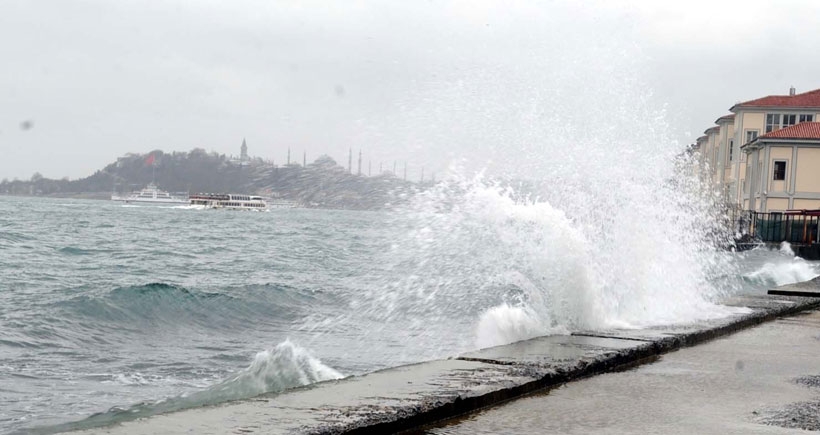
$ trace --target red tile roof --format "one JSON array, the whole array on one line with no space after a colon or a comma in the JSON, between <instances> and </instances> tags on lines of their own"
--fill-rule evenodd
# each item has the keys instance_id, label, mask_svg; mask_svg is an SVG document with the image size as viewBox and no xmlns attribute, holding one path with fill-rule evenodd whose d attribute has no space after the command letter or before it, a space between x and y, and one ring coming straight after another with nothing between
<instances>
[{"instance_id":1,"label":"red tile roof","mask_svg":"<svg viewBox=\"0 0 820 435\"><path fill-rule=\"evenodd\" d=\"M715 121L716 124L718 124L723 120L732 120L735 118L735 114L730 114L722 116Z\"/></svg>"},{"instance_id":2,"label":"red tile roof","mask_svg":"<svg viewBox=\"0 0 820 435\"><path fill-rule=\"evenodd\" d=\"M820 122L804 122L798 124L762 135L757 138L758 140L765 139L815 139L820 140Z\"/></svg>"},{"instance_id":3,"label":"red tile roof","mask_svg":"<svg viewBox=\"0 0 820 435\"><path fill-rule=\"evenodd\" d=\"M820 89L794 95L772 95L757 99L735 104L730 110L731 111L738 107L803 107L820 108Z\"/></svg>"}]
</instances>

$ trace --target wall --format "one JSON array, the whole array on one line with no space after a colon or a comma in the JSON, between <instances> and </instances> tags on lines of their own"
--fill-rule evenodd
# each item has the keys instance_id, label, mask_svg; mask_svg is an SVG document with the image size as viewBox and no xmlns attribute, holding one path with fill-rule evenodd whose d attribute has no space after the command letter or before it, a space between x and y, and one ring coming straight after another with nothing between
<instances>
[{"instance_id":1,"label":"wall","mask_svg":"<svg viewBox=\"0 0 820 435\"><path fill-rule=\"evenodd\" d=\"M820 193L820 148L808 147L799 147L798 150L797 168L795 191L800 192Z\"/></svg>"},{"instance_id":2,"label":"wall","mask_svg":"<svg viewBox=\"0 0 820 435\"><path fill-rule=\"evenodd\" d=\"M787 192L789 187L792 161L792 147L770 146L768 169L766 174L768 185L768 193L777 192ZM773 180L774 170L774 161L786 161L785 180Z\"/></svg>"},{"instance_id":3,"label":"wall","mask_svg":"<svg viewBox=\"0 0 820 435\"><path fill-rule=\"evenodd\" d=\"M820 199L794 199L794 204L792 208L795 209L804 209L813 210L820 209Z\"/></svg>"},{"instance_id":4,"label":"wall","mask_svg":"<svg viewBox=\"0 0 820 435\"><path fill-rule=\"evenodd\" d=\"M768 212L775 211L784 211L789 209L789 200L786 198L768 198L766 202L766 210L764 210Z\"/></svg>"}]
</instances>

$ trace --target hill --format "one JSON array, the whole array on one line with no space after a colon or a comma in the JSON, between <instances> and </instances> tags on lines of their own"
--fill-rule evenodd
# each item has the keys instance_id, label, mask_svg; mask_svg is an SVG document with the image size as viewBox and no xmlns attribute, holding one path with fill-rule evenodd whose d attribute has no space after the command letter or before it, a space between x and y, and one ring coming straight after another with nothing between
<instances>
[{"instance_id":1,"label":"hill","mask_svg":"<svg viewBox=\"0 0 820 435\"><path fill-rule=\"evenodd\" d=\"M146 154L128 154L87 177L75 180L63 179L59 180L49 179L35 173L30 180L3 180L0 184L0 194L68 197L73 196L108 198L113 190L122 193L142 188L153 180L161 189L173 192L224 192L258 194L297 202L306 207L356 209L379 209L399 202L420 186L400 179L389 173L368 177L352 174L328 156L322 156L304 167L298 164L277 166L259 159L240 161L200 149L195 149L189 152L166 153L158 149Z\"/></svg>"}]
</instances>

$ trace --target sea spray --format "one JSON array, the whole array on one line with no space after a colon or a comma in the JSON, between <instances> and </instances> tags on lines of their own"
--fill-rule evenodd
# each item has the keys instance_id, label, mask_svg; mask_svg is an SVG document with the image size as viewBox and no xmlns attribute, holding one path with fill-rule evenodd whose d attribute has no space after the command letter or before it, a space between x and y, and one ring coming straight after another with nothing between
<instances>
[{"instance_id":1,"label":"sea spray","mask_svg":"<svg viewBox=\"0 0 820 435\"><path fill-rule=\"evenodd\" d=\"M286 389L310 384L321 381L344 378L342 374L314 357L305 349L296 345L288 339L271 349L263 351L256 354L250 366L224 381L207 389L203 392L194 394L212 395L215 399L220 401L244 398L266 393L282 391Z\"/></svg>"},{"instance_id":2,"label":"sea spray","mask_svg":"<svg viewBox=\"0 0 820 435\"><path fill-rule=\"evenodd\" d=\"M796 256L789 243L783 242L777 250L772 250L762 247L739 254L741 257L745 257L747 268L751 266L751 270L743 271L739 276L749 285L761 290L765 290L774 286L778 286L810 280L820 275L820 270L816 262L810 262Z\"/></svg>"},{"instance_id":3,"label":"sea spray","mask_svg":"<svg viewBox=\"0 0 820 435\"><path fill-rule=\"evenodd\" d=\"M487 63L471 69L437 69L437 78L403 97L398 111L367 123L362 142L378 141L388 131L406 133L390 138L418 155L451 156L451 167L438 184L395 210L394 228L404 229L380 258L352 305L358 316L373 322L365 340L397 337L417 357L452 355L469 346L480 347L563 330L660 325L729 315L733 310L719 305L720 299L738 290L737 282L716 283L716 277L735 274L733 260L720 252L728 240L719 206L720 196L694 177L694 159L686 154L684 144L676 142L663 105L654 98L646 77L647 57L625 35L622 23L577 16L559 6L537 16L547 36L535 40L524 35L503 54L516 61ZM560 21L569 14L579 26L594 26L599 32L566 32Z\"/></svg>"}]
</instances>

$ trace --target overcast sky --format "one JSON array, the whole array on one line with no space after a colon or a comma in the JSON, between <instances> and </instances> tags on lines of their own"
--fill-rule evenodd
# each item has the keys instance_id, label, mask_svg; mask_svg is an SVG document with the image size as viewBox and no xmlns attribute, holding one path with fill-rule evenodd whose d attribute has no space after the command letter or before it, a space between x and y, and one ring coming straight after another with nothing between
<instances>
[{"instance_id":1,"label":"overcast sky","mask_svg":"<svg viewBox=\"0 0 820 435\"><path fill-rule=\"evenodd\" d=\"M282 1L4 0L0 5L0 178L29 178L36 170L51 178L87 176L127 152L188 151L196 147L234 155L245 137L252 155L283 162L290 146L295 160L327 154L346 164L348 148L363 151L365 166L407 161L411 178L423 167L441 173L451 162L467 159L479 165L521 152L536 159L540 142L552 140L548 131L536 131L529 124L566 122L575 129L606 116L608 106L627 113L633 100L644 109L617 118L624 124L656 123L671 140L658 146L681 147L695 139L734 103L771 94L785 94L792 85L800 92L820 88L820 3L812 0L767 2L555 1L509 2L462 1ZM583 135L566 130L554 137L564 140L585 140Z\"/></svg>"}]
</instances>

